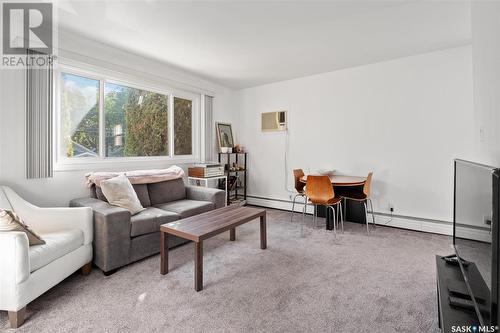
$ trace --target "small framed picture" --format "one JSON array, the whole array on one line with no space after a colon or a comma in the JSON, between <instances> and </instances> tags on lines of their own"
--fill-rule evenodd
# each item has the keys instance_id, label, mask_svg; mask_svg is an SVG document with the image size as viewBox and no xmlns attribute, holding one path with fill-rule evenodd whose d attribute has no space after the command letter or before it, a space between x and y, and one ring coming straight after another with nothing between
<instances>
[{"instance_id":1,"label":"small framed picture","mask_svg":"<svg viewBox=\"0 0 500 333\"><path fill-rule=\"evenodd\" d=\"M217 136L219 145L219 148L221 152L229 152L234 146L234 140L233 135L232 128L231 124L225 123L216 123Z\"/></svg>"}]
</instances>

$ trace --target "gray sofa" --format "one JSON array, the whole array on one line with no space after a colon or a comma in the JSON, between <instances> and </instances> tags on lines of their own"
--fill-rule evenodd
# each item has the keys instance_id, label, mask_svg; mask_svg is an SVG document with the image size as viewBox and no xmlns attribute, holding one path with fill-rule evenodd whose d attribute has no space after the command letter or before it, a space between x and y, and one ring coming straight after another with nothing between
<instances>
[{"instance_id":1,"label":"gray sofa","mask_svg":"<svg viewBox=\"0 0 500 333\"><path fill-rule=\"evenodd\" d=\"M133 185L139 199L145 210L133 216L125 209L110 205L107 201L100 188L93 186L91 190L91 197L75 199L70 201L70 207L89 207L93 209L94 214L94 229L93 262L107 275L115 272L117 268L158 253L160 249L160 236L159 231L160 225L205 212L225 206L225 192L217 189L184 185L183 179L177 179L157 183ZM169 235L169 246L173 247L186 242L185 240Z\"/></svg>"}]
</instances>

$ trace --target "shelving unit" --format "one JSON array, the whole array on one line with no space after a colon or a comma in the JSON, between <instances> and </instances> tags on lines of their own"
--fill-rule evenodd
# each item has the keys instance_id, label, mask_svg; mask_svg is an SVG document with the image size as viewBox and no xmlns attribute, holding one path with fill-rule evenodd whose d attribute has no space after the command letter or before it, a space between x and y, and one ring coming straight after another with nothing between
<instances>
[{"instance_id":1,"label":"shelving unit","mask_svg":"<svg viewBox=\"0 0 500 333\"><path fill-rule=\"evenodd\" d=\"M227 201L228 205L235 204L245 205L247 198L247 165L248 153L219 153L218 158L219 163L224 164L225 175L227 175L228 188L227 193ZM244 170L235 170L231 171L230 169L235 162L236 165L243 166ZM223 180L219 182L219 188L224 188Z\"/></svg>"}]
</instances>

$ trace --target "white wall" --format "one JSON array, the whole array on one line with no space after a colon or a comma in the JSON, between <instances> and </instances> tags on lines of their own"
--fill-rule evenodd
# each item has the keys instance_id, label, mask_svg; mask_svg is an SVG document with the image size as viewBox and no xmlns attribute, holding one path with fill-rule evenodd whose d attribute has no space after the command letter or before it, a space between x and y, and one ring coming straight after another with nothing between
<instances>
[{"instance_id":1,"label":"white wall","mask_svg":"<svg viewBox=\"0 0 500 333\"><path fill-rule=\"evenodd\" d=\"M67 205L70 199L88 195L88 191L84 185L84 174L90 170L62 171L56 171L52 179L29 180L25 178L25 107L25 72L21 70L0 70L0 77L2 97L0 101L0 184L11 186L24 197L34 203L42 206L59 205ZM150 77L174 87L196 92L202 91L214 95L214 119L220 121L234 122L235 117L232 106L232 91L226 88L189 73L184 72L159 62L132 54L67 33L62 33L59 37L60 56L133 76ZM107 168L97 168L101 170L128 170L138 165L122 164ZM167 167L167 163L142 163L139 168L148 168Z\"/></svg>"},{"instance_id":2,"label":"white wall","mask_svg":"<svg viewBox=\"0 0 500 333\"><path fill-rule=\"evenodd\" d=\"M452 158L460 157L500 166L500 111L500 26L500 2L472 2L472 45L404 58L241 90L236 93L209 81L158 62L115 49L68 34L61 34L60 46L65 57L142 75L153 75L180 88L205 90L215 95L214 120L233 123L237 142L247 147L250 153L250 195L268 198L290 200L285 189L284 162L285 136L278 133L260 133L260 112L287 109L290 116L288 182L291 188L291 168L301 167L308 171L324 168L333 168L344 174L364 174L371 170L375 171L374 186L376 210L387 213L388 201L394 205L396 214L450 221L452 208ZM57 172L53 179L26 180L24 176L24 73L20 71L2 70L0 76L0 183L11 185L25 197L40 205L65 205L70 198L86 195L87 191L83 185L83 174L88 170ZM481 141L480 128L484 134Z\"/></svg>"},{"instance_id":3,"label":"white wall","mask_svg":"<svg viewBox=\"0 0 500 333\"><path fill-rule=\"evenodd\" d=\"M267 198L289 200L289 195L285 188L285 135L281 133L261 133L260 128L260 113L269 111L289 110L289 165L286 171L289 187L293 186L291 173L293 168L303 168L307 173L320 169L334 169L340 173L352 175L365 175L370 171L374 172L373 194L376 212L388 212L389 201L394 205L395 214L448 221L452 220L453 184L453 158L471 158L474 144L471 46L465 46L414 56L246 89L236 92L235 104L240 112L239 141L249 150L249 195Z\"/></svg>"},{"instance_id":4,"label":"white wall","mask_svg":"<svg viewBox=\"0 0 500 333\"><path fill-rule=\"evenodd\" d=\"M471 9L472 27L472 44L474 83L474 93L475 133L476 139L479 143L477 149L478 159L485 163L500 166L500 2L496 1L473 1Z\"/></svg>"}]
</instances>

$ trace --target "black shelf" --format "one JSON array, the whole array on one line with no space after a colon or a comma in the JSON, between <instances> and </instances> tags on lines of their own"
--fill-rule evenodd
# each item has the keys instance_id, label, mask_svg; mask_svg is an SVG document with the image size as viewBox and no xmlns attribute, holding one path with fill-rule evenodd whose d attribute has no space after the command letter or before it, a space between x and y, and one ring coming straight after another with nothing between
<instances>
[{"instance_id":1,"label":"black shelf","mask_svg":"<svg viewBox=\"0 0 500 333\"><path fill-rule=\"evenodd\" d=\"M227 190L229 191L244 190L247 188L244 186L241 187L236 188L238 189Z\"/></svg>"},{"instance_id":2,"label":"black shelf","mask_svg":"<svg viewBox=\"0 0 500 333\"><path fill-rule=\"evenodd\" d=\"M230 153L219 153L218 157L218 161L224 166L225 173L228 177L227 178L228 183L227 204L236 203L236 202L241 203L242 201L246 204L247 196L247 166L248 152L240 153L232 152ZM241 162L242 164L243 170L236 170L230 171L229 169L234 163L239 166ZM219 188L225 188L224 179L219 182ZM231 189L232 182L235 182L235 187Z\"/></svg>"}]
</instances>

